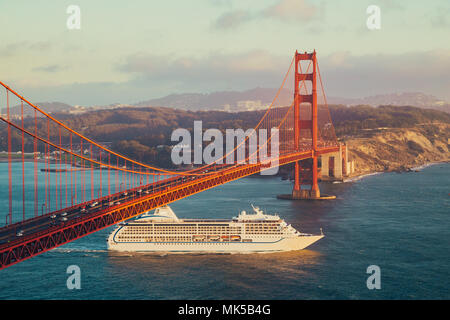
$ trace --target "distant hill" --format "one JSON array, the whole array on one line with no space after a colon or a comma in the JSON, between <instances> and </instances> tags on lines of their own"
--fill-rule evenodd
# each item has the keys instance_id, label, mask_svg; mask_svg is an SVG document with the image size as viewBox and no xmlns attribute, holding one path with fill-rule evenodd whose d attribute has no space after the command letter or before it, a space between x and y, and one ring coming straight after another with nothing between
<instances>
[{"instance_id":1,"label":"distant hill","mask_svg":"<svg viewBox=\"0 0 450 320\"><path fill-rule=\"evenodd\" d=\"M430 95L418 92L407 92L403 93L397 93L378 95L354 99L349 98L329 97L329 103L342 104L351 106L356 105L367 105L376 106L385 105L408 106L413 106L428 109L434 109L450 113L450 103Z\"/></svg>"},{"instance_id":2,"label":"distant hill","mask_svg":"<svg viewBox=\"0 0 450 320\"><path fill-rule=\"evenodd\" d=\"M39 102L37 103L33 103L37 106L42 108L45 112L50 113L68 113L76 108L68 104L60 102ZM17 105L12 107L10 111L11 115L17 115L17 116L21 114L21 105ZM25 116L29 116L34 115L33 109L29 107L24 105L24 114Z\"/></svg>"},{"instance_id":3,"label":"distant hill","mask_svg":"<svg viewBox=\"0 0 450 320\"><path fill-rule=\"evenodd\" d=\"M105 110L122 108L131 107L136 107L131 105L119 104L120 103L103 106L93 106L87 107L78 105L74 106L65 103L59 102L39 102L34 104L40 108L45 112L51 114L56 113L77 114L81 114L92 111L101 110ZM12 107L10 112L12 116L21 116L21 105L17 105ZM24 104L24 113L25 117L30 116L34 116L34 109ZM43 116L38 113L37 115L38 117Z\"/></svg>"},{"instance_id":4,"label":"distant hill","mask_svg":"<svg viewBox=\"0 0 450 320\"><path fill-rule=\"evenodd\" d=\"M353 136L366 132L364 130L383 128L409 128L426 123L431 123L440 122L450 124L450 114L437 110L406 106L383 106L375 107L364 105L351 106L337 105L329 105L329 110L336 132L337 136L343 137L348 135Z\"/></svg>"},{"instance_id":5,"label":"distant hill","mask_svg":"<svg viewBox=\"0 0 450 320\"><path fill-rule=\"evenodd\" d=\"M224 91L209 93L210 94L193 93L173 94L160 98L140 102L134 105L140 107L155 106L170 107L193 111L206 110L222 110L224 105L235 105L240 101L261 101L262 104L268 104L272 102L277 93L277 89L269 88L254 88L254 89L243 91ZM280 93L276 103L278 105L289 105L292 99L292 95L289 90L284 89Z\"/></svg>"},{"instance_id":6,"label":"distant hill","mask_svg":"<svg viewBox=\"0 0 450 320\"><path fill-rule=\"evenodd\" d=\"M160 98L140 102L134 105L139 107L158 106L177 108L194 111L203 110L223 110L223 105L235 105L240 101L261 101L262 104L269 104L276 95L277 89L271 88L254 88L254 89L243 91L223 91L206 94L195 93L173 94ZM438 110L450 113L450 103L430 95L418 92L405 92L370 96L362 98L352 98L328 97L328 103L333 104L341 104L350 106L359 105L368 105L376 107L382 105L413 106L421 108ZM277 105L289 105L292 101L292 92L284 88L280 93L279 97L276 102Z\"/></svg>"}]
</instances>

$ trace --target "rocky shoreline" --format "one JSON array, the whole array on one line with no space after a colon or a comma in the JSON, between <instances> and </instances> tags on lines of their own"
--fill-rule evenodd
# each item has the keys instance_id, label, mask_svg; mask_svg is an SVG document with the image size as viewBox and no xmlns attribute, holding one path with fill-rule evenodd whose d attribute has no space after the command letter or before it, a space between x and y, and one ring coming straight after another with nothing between
<instances>
[{"instance_id":1,"label":"rocky shoreline","mask_svg":"<svg viewBox=\"0 0 450 320\"><path fill-rule=\"evenodd\" d=\"M343 179L343 182L351 182L359 180L365 177L376 175L380 174L393 172L400 173L409 173L420 172L421 170L430 166L436 165L444 163L450 163L450 159L445 161L430 162L419 166L413 167L407 167L395 170L375 171L376 172L361 173L353 174L348 176Z\"/></svg>"},{"instance_id":2,"label":"rocky shoreline","mask_svg":"<svg viewBox=\"0 0 450 320\"><path fill-rule=\"evenodd\" d=\"M450 161L450 150L449 146L450 138L450 125L445 123L429 123L417 126L413 128L381 128L367 131L356 137L347 137L343 139L347 146L349 151L349 160L354 162L355 171L349 176L350 178L366 174L378 172L413 172L422 166L438 163Z\"/></svg>"}]
</instances>

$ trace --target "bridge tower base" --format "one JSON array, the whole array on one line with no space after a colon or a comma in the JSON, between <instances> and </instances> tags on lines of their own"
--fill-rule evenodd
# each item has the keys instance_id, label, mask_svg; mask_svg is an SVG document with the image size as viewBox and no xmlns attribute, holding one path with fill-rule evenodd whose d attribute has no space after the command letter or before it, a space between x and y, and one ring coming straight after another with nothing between
<instances>
[{"instance_id":1,"label":"bridge tower base","mask_svg":"<svg viewBox=\"0 0 450 320\"><path fill-rule=\"evenodd\" d=\"M291 194L283 194L277 195L278 200L279 199L286 200L331 200L336 199L336 196L332 195L321 195L317 197L317 196L310 193L310 190L301 190L301 192L299 193L294 194L294 192Z\"/></svg>"}]
</instances>

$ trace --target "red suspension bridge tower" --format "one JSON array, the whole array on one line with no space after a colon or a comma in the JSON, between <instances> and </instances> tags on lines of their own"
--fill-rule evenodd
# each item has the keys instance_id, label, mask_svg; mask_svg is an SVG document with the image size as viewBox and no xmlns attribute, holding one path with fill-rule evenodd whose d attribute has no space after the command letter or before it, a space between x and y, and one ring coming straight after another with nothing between
<instances>
[{"instance_id":1,"label":"red suspension bridge tower","mask_svg":"<svg viewBox=\"0 0 450 320\"><path fill-rule=\"evenodd\" d=\"M283 199L302 200L316 200L335 199L335 196L323 195L321 196L318 184L318 159L319 155L318 144L318 115L317 92L317 65L316 50L311 53L301 53L295 52L294 95L294 144L296 152L300 152L305 139L300 134L301 130L309 130L311 144L310 148L312 154L310 163L299 161L295 161L294 182L294 187L291 195L279 195L278 197ZM310 115L310 119L302 119L299 105L309 103L310 112L305 113ZM302 61L309 61L312 66L312 73L303 72L300 66ZM310 93L301 93L301 84L305 85L305 81L310 81ZM309 175L308 179L303 179L301 172L306 175ZM305 91L308 91L305 86Z\"/></svg>"}]
</instances>

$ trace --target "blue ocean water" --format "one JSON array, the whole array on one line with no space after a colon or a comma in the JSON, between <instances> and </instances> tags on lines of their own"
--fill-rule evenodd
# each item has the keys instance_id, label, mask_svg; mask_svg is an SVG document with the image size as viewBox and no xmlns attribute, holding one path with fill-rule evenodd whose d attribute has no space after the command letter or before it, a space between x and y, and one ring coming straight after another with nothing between
<instances>
[{"instance_id":1,"label":"blue ocean water","mask_svg":"<svg viewBox=\"0 0 450 320\"><path fill-rule=\"evenodd\" d=\"M100 231L36 257L0 271L0 299L450 299L450 164L435 164L415 173L385 173L366 177L356 181L337 184L321 184L322 193L338 195L335 201L314 202L278 200L275 195L290 192L293 184L275 177L242 179L179 201L171 205L178 216L188 218L230 218L242 210L250 210L250 204L258 205L268 213L277 213L296 228L304 232L319 233L321 227L326 237L303 251L263 254L190 254L178 255L116 254L106 251L106 239L112 228ZM79 265L81 272L81 290L68 290L66 284L68 276L66 270L69 265ZM367 267L371 265L379 265L381 273L381 289L368 290L366 283L368 276ZM7 181L3 175L0 180L0 190L6 190ZM1 205L5 212L8 204L3 201Z\"/></svg>"}]
</instances>

